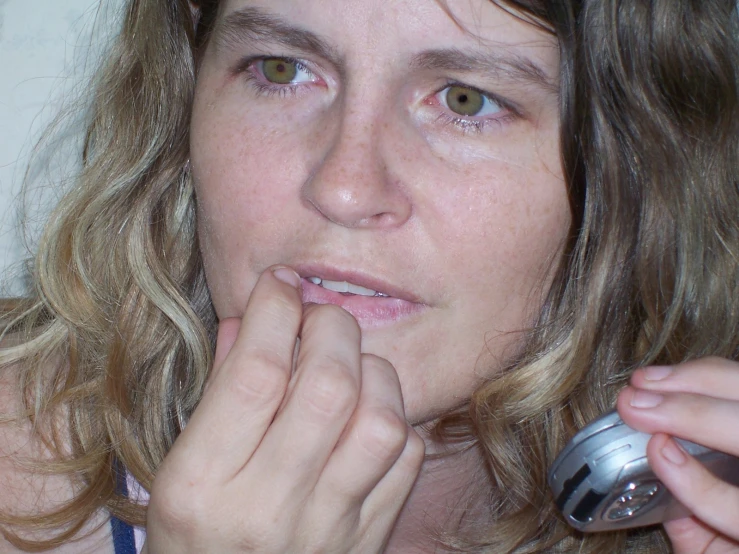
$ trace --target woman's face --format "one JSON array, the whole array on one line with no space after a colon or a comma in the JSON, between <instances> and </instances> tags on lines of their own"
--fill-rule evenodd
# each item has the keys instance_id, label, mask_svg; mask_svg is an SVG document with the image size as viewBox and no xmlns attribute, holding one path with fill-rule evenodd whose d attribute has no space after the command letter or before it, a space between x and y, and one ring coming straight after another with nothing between
<instances>
[{"instance_id":1,"label":"woman's face","mask_svg":"<svg viewBox=\"0 0 739 554\"><path fill-rule=\"evenodd\" d=\"M209 286L219 318L241 316L259 274L273 264L289 264L303 277L304 301L340 304L356 317L362 329L362 350L390 360L399 374L409 421L424 422L461 403L514 352L522 331L533 322L569 229L570 214L558 151L558 47L553 37L482 0L226 0L199 72L192 123L191 158L199 209L199 233Z\"/></svg>"}]
</instances>

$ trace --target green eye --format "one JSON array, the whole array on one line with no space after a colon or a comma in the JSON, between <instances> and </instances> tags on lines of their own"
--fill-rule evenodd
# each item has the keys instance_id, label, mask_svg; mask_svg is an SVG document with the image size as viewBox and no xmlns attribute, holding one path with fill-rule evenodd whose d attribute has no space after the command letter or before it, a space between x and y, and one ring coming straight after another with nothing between
<instances>
[{"instance_id":1,"label":"green eye","mask_svg":"<svg viewBox=\"0 0 739 554\"><path fill-rule=\"evenodd\" d=\"M272 83L284 85L292 83L298 72L298 66L295 62L281 58L269 58L262 61L262 73L267 80Z\"/></svg>"},{"instance_id":2,"label":"green eye","mask_svg":"<svg viewBox=\"0 0 739 554\"><path fill-rule=\"evenodd\" d=\"M450 86L446 94L446 103L449 109L458 114L464 116L473 116L478 115L485 105L486 98L483 94L471 88L460 86Z\"/></svg>"}]
</instances>

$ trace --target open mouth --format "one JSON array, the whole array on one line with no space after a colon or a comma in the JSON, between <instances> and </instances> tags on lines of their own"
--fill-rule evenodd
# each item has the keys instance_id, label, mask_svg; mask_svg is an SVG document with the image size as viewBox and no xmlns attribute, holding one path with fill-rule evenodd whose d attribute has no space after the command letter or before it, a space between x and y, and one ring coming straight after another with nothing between
<instances>
[{"instance_id":1,"label":"open mouth","mask_svg":"<svg viewBox=\"0 0 739 554\"><path fill-rule=\"evenodd\" d=\"M390 325L422 313L428 307L406 290L393 284L391 280L385 281L357 272L341 271L328 267L298 267L298 272L303 278L302 299L303 303L324 304L331 304L341 307L354 316L357 321L364 330Z\"/></svg>"},{"instance_id":2,"label":"open mouth","mask_svg":"<svg viewBox=\"0 0 739 554\"><path fill-rule=\"evenodd\" d=\"M308 277L307 280L314 284L323 288L346 296L355 295L371 297L389 298L389 295L345 281L334 281L318 278L320 277Z\"/></svg>"}]
</instances>

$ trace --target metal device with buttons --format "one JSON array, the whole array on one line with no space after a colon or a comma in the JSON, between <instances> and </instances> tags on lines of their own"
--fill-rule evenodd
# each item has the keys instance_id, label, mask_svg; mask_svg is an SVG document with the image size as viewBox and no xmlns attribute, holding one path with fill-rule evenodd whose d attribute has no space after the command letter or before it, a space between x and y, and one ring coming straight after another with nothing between
<instances>
[{"instance_id":1,"label":"metal device with buttons","mask_svg":"<svg viewBox=\"0 0 739 554\"><path fill-rule=\"evenodd\" d=\"M615 411L606 414L590 423L577 433L560 454L550 468L549 483L556 503L570 525L583 532L604 531L651 525L689 515L688 510L678 502L650 470L646 456L646 447L651 435L636 431L626 426ZM739 485L739 458L684 440L676 439L685 450L704 464L710 471L723 480Z\"/></svg>"}]
</instances>

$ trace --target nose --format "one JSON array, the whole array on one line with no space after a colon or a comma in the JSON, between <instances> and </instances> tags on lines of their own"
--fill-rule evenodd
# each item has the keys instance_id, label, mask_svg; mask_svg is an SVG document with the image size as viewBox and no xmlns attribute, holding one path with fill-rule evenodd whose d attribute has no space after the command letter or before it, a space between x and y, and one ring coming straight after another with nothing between
<instances>
[{"instance_id":1,"label":"nose","mask_svg":"<svg viewBox=\"0 0 739 554\"><path fill-rule=\"evenodd\" d=\"M326 126L334 131L324 131L329 137L325 145L319 149L320 153L301 192L304 201L328 220L343 227L388 229L400 226L409 219L412 209L412 203L403 184L388 167L389 158L392 154L392 129L383 119L381 110L354 110L341 107Z\"/></svg>"}]
</instances>

